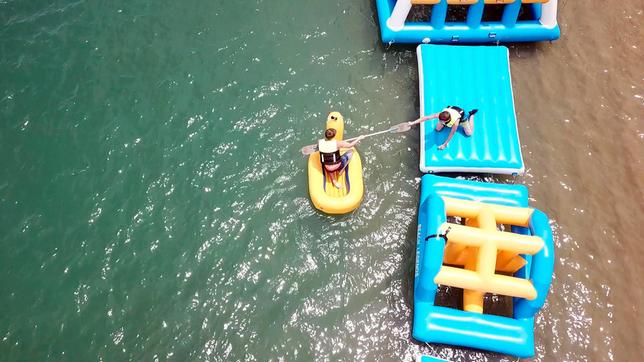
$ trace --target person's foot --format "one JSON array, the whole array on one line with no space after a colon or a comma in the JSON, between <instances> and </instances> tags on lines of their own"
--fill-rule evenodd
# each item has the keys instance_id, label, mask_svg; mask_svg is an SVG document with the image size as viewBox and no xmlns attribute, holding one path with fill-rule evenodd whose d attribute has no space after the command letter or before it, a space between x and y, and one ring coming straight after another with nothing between
<instances>
[{"instance_id":1,"label":"person's foot","mask_svg":"<svg viewBox=\"0 0 644 362\"><path fill-rule=\"evenodd\" d=\"M478 109L474 109L468 112L468 119L470 115L471 116L477 113L478 111Z\"/></svg>"},{"instance_id":2,"label":"person's foot","mask_svg":"<svg viewBox=\"0 0 644 362\"><path fill-rule=\"evenodd\" d=\"M333 180L332 184L333 182L333 184L337 189L341 189L342 187L342 186L339 181L335 180Z\"/></svg>"}]
</instances>

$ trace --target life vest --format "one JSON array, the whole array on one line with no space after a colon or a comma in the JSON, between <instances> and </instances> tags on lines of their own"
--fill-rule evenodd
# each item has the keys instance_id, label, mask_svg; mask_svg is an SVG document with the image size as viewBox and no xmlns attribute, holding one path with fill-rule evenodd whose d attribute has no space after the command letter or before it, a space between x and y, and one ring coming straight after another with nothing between
<instances>
[{"instance_id":1,"label":"life vest","mask_svg":"<svg viewBox=\"0 0 644 362\"><path fill-rule=\"evenodd\" d=\"M446 111L450 114L450 118L449 122L443 124L446 126L451 128L456 122L457 120L461 120L464 114L464 110L458 107L454 106L449 106L442 111Z\"/></svg>"},{"instance_id":2,"label":"life vest","mask_svg":"<svg viewBox=\"0 0 644 362\"><path fill-rule=\"evenodd\" d=\"M324 165L331 165L336 164L341 162L341 155L336 140L325 140L323 139L318 141L318 148L320 155L320 162Z\"/></svg>"}]
</instances>

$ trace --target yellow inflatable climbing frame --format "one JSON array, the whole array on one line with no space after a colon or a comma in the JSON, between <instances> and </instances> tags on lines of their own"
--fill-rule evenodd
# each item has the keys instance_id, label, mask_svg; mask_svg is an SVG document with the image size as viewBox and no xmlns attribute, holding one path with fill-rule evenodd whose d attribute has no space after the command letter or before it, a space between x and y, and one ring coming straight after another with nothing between
<instances>
[{"instance_id":1,"label":"yellow inflatable climbing frame","mask_svg":"<svg viewBox=\"0 0 644 362\"><path fill-rule=\"evenodd\" d=\"M543 248L544 242L540 237L519 234L497 230L497 224L512 225L528 227L533 209L497 205L443 197L447 216L456 216L465 218L466 226L447 222L443 224L443 230L448 230L443 265L434 279L437 284L463 288L463 310L483 314L483 301L485 293L492 293L534 300L538 295L530 280L518 278L511 276L525 265L526 261L519 254L535 255Z\"/></svg>"}]
</instances>

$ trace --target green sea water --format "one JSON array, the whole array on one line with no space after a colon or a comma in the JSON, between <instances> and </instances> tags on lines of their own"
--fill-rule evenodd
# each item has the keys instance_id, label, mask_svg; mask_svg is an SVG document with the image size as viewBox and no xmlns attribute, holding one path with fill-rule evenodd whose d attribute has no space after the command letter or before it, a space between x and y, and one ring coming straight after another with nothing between
<instances>
[{"instance_id":1,"label":"green sea water","mask_svg":"<svg viewBox=\"0 0 644 362\"><path fill-rule=\"evenodd\" d=\"M201 1L5 1L0 3L2 70L0 215L1 239L0 360L194 360L304 360L357 357L398 356L409 342L409 295L417 194L417 135L382 138L362 148L368 185L362 209L351 215L330 218L314 210L307 196L305 160L298 150L322 134L327 112L338 109L347 117L347 135L381 129L417 115L415 62L413 51L383 52L375 24L375 6L369 2L339 3L308 1L298 3Z\"/></svg>"},{"instance_id":2,"label":"green sea water","mask_svg":"<svg viewBox=\"0 0 644 362\"><path fill-rule=\"evenodd\" d=\"M320 137L328 111L337 110L345 115L347 137L375 131L418 117L418 77L414 46L381 45L374 1L172 1L0 0L0 361L162 361L410 361L419 351L458 361L510 361L514 358L469 349L417 343L411 338L412 294L419 181L417 132L363 140L358 149L363 158L365 194L361 207L352 214L332 218L315 210L308 199L306 163L299 149ZM510 47L514 88L527 175L516 180L530 187L531 202L552 217L558 258L552 291L544 310L537 316L535 338L537 360L631 360L642 352L642 328L632 328L641 283L643 251L636 237L641 214L641 65L641 3L626 0L599 13L582 2L559 1L563 39L557 43ZM628 132L604 126L613 109L621 109ZM603 30L620 25L637 29L622 35ZM513 182L507 179L485 177L486 181ZM613 187L618 179L627 180L625 187Z\"/></svg>"}]
</instances>

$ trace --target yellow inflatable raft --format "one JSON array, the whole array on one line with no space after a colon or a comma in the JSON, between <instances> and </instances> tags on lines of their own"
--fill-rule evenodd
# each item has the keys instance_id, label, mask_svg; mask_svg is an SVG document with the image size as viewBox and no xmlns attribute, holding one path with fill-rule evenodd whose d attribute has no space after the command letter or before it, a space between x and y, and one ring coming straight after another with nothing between
<instances>
[{"instance_id":1,"label":"yellow inflatable raft","mask_svg":"<svg viewBox=\"0 0 644 362\"><path fill-rule=\"evenodd\" d=\"M320 159L319 151L310 155L308 162L308 182L310 198L317 209L329 214L343 214L348 213L356 209L360 204L363 196L364 188L363 183L361 158L357 151L353 148L353 154L346 169L340 175L339 180L342 186L341 188L336 188L333 184L328 173L324 171ZM327 118L326 129L333 128L337 131L334 139L339 141L343 139L344 122L342 115L338 112L331 112ZM343 155L349 149L341 149Z\"/></svg>"}]
</instances>

